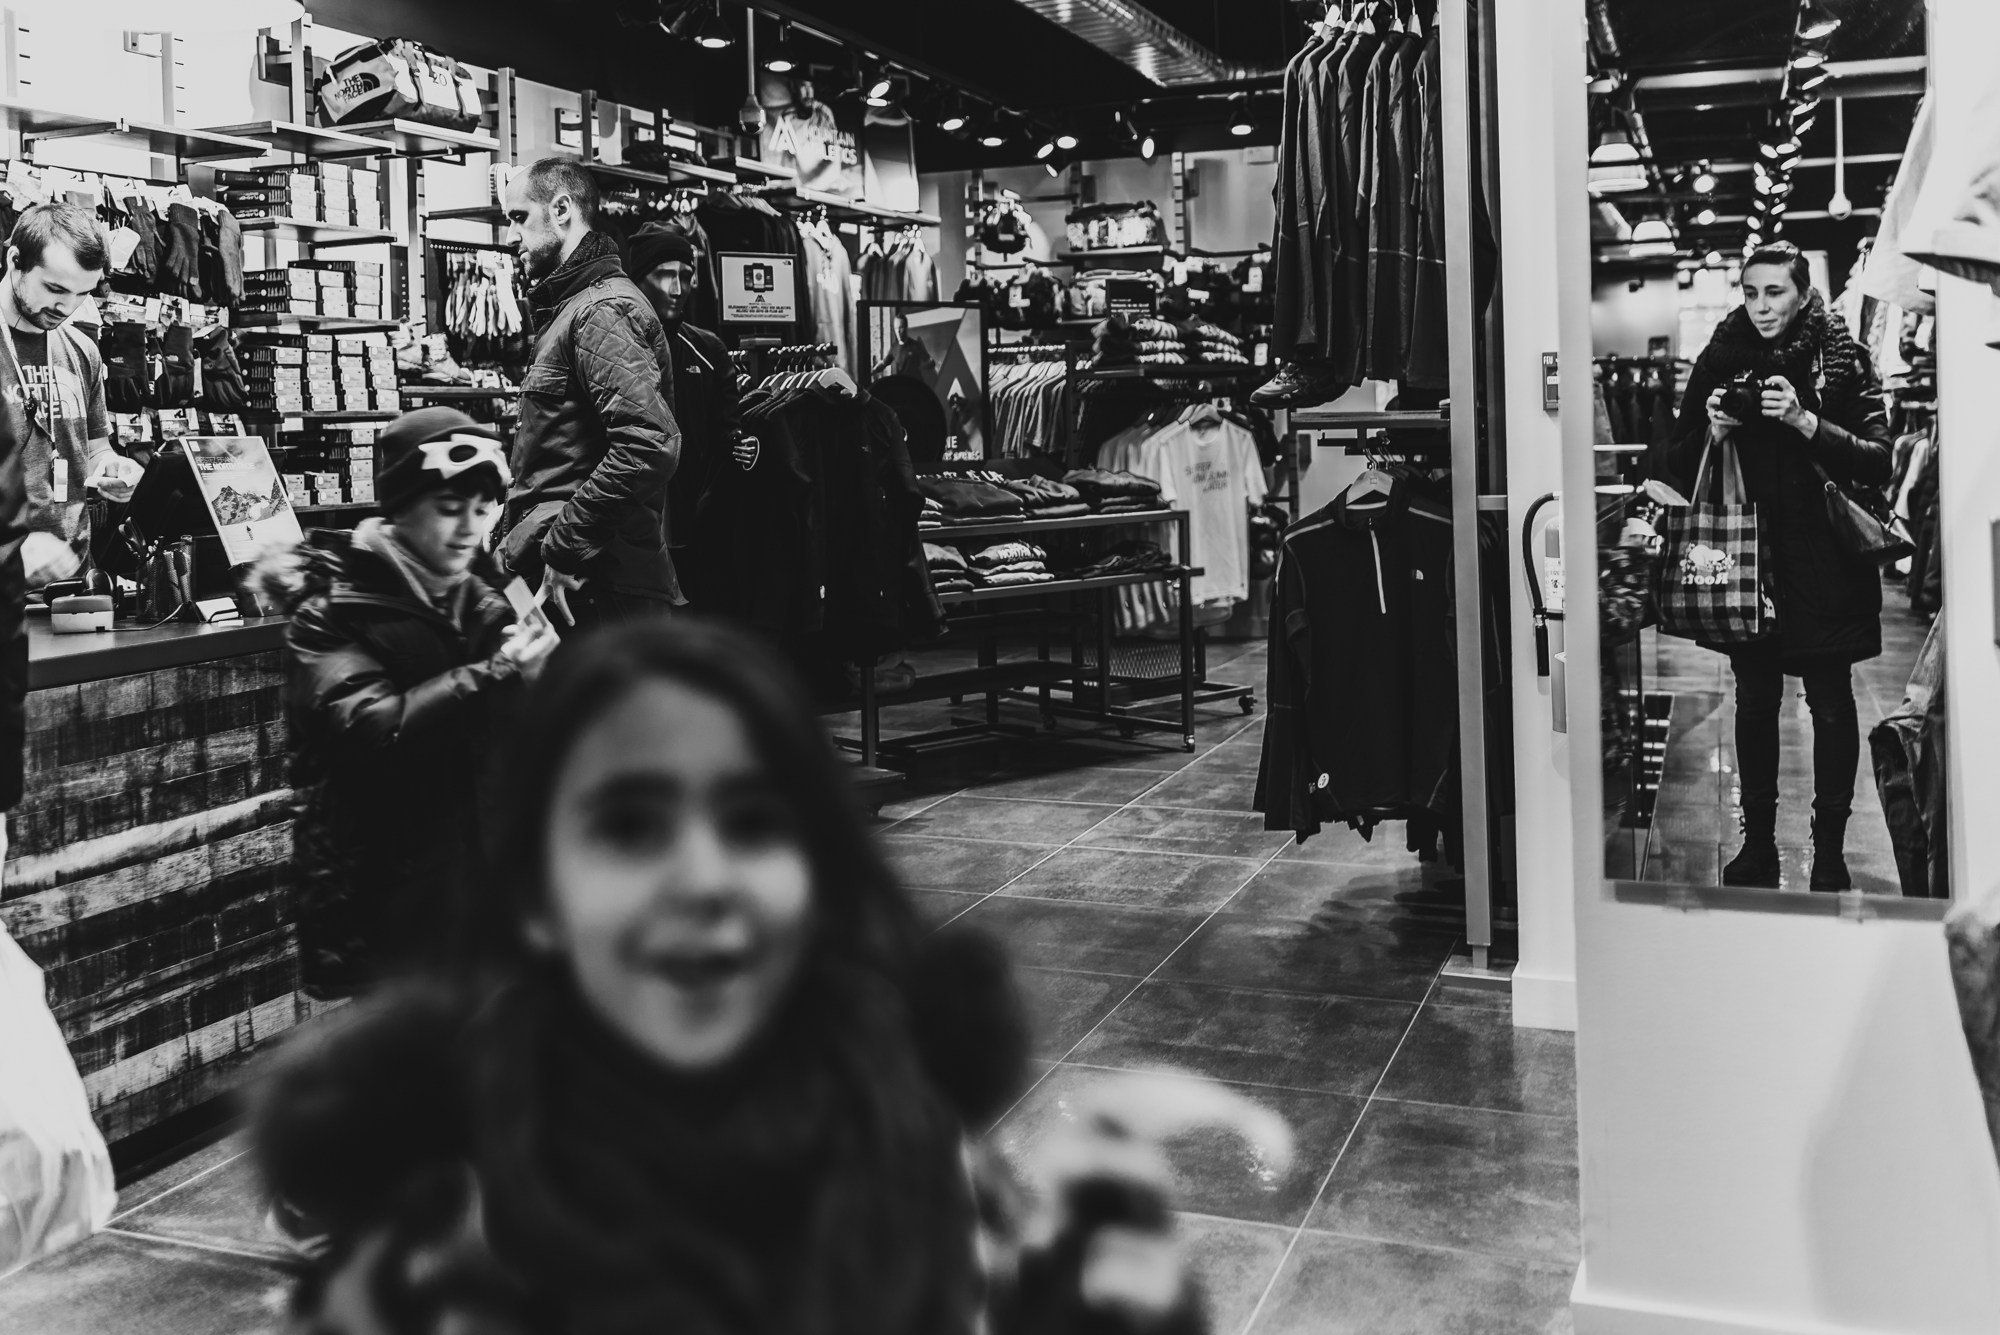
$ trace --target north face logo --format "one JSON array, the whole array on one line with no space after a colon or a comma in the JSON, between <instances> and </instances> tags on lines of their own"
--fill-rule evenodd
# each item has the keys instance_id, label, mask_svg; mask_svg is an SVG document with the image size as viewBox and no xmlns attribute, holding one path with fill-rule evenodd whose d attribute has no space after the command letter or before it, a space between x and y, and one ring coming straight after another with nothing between
<instances>
[{"instance_id":1,"label":"north face logo","mask_svg":"<svg viewBox=\"0 0 2000 1335\"><path fill-rule=\"evenodd\" d=\"M351 101L358 100L381 86L380 82L373 74L364 72L352 75L341 82L337 90L340 96Z\"/></svg>"}]
</instances>

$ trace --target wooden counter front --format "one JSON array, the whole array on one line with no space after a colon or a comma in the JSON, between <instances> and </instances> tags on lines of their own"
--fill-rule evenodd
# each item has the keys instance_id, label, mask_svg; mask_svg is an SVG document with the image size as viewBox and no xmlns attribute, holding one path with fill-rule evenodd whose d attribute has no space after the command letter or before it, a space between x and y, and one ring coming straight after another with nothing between
<instances>
[{"instance_id":1,"label":"wooden counter front","mask_svg":"<svg viewBox=\"0 0 2000 1335\"><path fill-rule=\"evenodd\" d=\"M0 892L0 922L46 974L46 993L79 1067L99 1128L116 1141L227 1090L257 1046L326 1007L300 994L290 872L291 830L282 690L282 620L231 627L176 627L59 637L32 623L24 797L10 818L10 840Z\"/></svg>"}]
</instances>

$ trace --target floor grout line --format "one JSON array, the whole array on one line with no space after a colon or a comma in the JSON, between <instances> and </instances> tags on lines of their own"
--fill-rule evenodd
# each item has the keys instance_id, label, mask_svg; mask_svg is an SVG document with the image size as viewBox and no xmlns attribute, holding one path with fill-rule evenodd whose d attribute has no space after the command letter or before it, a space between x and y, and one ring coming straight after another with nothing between
<instances>
[{"instance_id":1,"label":"floor grout line","mask_svg":"<svg viewBox=\"0 0 2000 1335\"><path fill-rule=\"evenodd\" d=\"M286 1259L266 1253L193 1240L143 1232L108 1225L98 1230L98 1234L111 1234L132 1239L169 1245L242 1259L257 1261L281 1269Z\"/></svg>"},{"instance_id":2,"label":"floor grout line","mask_svg":"<svg viewBox=\"0 0 2000 1335\"><path fill-rule=\"evenodd\" d=\"M1210 912L1143 977L1127 992L1050 1066L1051 1071L1062 1064L1084 1044L1148 983L1152 981L1172 958L1236 898L1277 855L1275 851L1258 868L1250 873L1218 908ZM1002 1119L1024 1103L1048 1077L1049 1071L1044 1071L1010 1106Z\"/></svg>"},{"instance_id":3,"label":"floor grout line","mask_svg":"<svg viewBox=\"0 0 2000 1335\"><path fill-rule=\"evenodd\" d=\"M1305 1226L1318 1206L1387 1078L1430 998L1436 992L1443 969L1442 963L1423 1001L1419 1003L1384 1066L1353 1125L1349 1129L1320 1183L1299 1224L1257 1302L1239 1330L1239 1335L1248 1335L1264 1308L1304 1234L1308 1231Z\"/></svg>"},{"instance_id":4,"label":"floor grout line","mask_svg":"<svg viewBox=\"0 0 2000 1335\"><path fill-rule=\"evenodd\" d=\"M113 1215L107 1226L127 1217L194 1183L199 1181L241 1159L249 1151L239 1151L222 1161L205 1169L143 1201L125 1210Z\"/></svg>"},{"instance_id":5,"label":"floor grout line","mask_svg":"<svg viewBox=\"0 0 2000 1335\"><path fill-rule=\"evenodd\" d=\"M1160 779L1130 801L1114 808L1104 817L1059 846L1051 848L1048 853L992 891L978 897L975 901L938 925L936 930L940 930L977 909L986 902L1007 889L1064 850L1076 846L1077 841L1099 828L1122 812L1138 804L1139 800L1175 775L1182 773L1207 757L1205 753L1197 756L1181 769L1164 774ZM1246 721L1228 736L1232 738L1258 721L1254 719ZM969 789L957 795L969 795Z\"/></svg>"}]
</instances>

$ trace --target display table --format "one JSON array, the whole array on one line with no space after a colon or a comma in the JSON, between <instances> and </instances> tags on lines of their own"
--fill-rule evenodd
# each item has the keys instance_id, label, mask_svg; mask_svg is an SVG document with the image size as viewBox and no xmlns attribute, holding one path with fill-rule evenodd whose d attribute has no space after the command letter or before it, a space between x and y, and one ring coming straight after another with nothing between
<instances>
[{"instance_id":1,"label":"display table","mask_svg":"<svg viewBox=\"0 0 2000 1335\"><path fill-rule=\"evenodd\" d=\"M98 1125L108 1140L118 1140L225 1092L257 1046L325 1008L300 994L290 887L290 813L282 700L283 617L229 626L177 625L55 636L44 620L31 619L24 796L9 819L10 841L0 893L0 922L45 973L46 994L79 1067Z\"/></svg>"}]
</instances>

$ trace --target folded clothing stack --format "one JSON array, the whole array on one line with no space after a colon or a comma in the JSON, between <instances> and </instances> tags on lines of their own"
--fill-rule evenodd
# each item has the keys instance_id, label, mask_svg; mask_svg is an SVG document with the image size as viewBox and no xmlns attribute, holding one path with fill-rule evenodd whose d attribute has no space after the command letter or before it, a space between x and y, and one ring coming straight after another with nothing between
<instances>
[{"instance_id":1,"label":"folded clothing stack","mask_svg":"<svg viewBox=\"0 0 2000 1335\"><path fill-rule=\"evenodd\" d=\"M1073 573L1075 577L1092 577L1138 573L1172 569L1175 563L1159 545L1151 541L1137 540L1116 545L1097 560Z\"/></svg>"},{"instance_id":2,"label":"folded clothing stack","mask_svg":"<svg viewBox=\"0 0 2000 1335\"><path fill-rule=\"evenodd\" d=\"M939 595L971 591L975 586L969 575L967 563L962 553L955 548L926 543L922 544L923 552L935 592Z\"/></svg>"},{"instance_id":3,"label":"folded clothing stack","mask_svg":"<svg viewBox=\"0 0 2000 1335\"><path fill-rule=\"evenodd\" d=\"M922 508L917 525L920 530L944 527L944 511L942 505L930 496L924 496L922 500Z\"/></svg>"},{"instance_id":4,"label":"folded clothing stack","mask_svg":"<svg viewBox=\"0 0 2000 1335\"><path fill-rule=\"evenodd\" d=\"M1172 339L1150 339L1139 342L1139 358L1144 365L1183 365L1188 363L1187 346L1179 337Z\"/></svg>"},{"instance_id":5,"label":"folded clothing stack","mask_svg":"<svg viewBox=\"0 0 2000 1335\"><path fill-rule=\"evenodd\" d=\"M1020 496L1029 518L1056 518L1089 513L1090 509L1077 489L1066 484L1036 475L1005 477L995 474L982 473L975 475Z\"/></svg>"},{"instance_id":6,"label":"folded clothing stack","mask_svg":"<svg viewBox=\"0 0 2000 1335\"><path fill-rule=\"evenodd\" d=\"M1128 472L1087 468L1073 471L1065 476L1064 482L1077 490L1092 509L1100 513L1129 513L1162 509L1161 488L1157 482Z\"/></svg>"},{"instance_id":7,"label":"folded clothing stack","mask_svg":"<svg viewBox=\"0 0 2000 1335\"><path fill-rule=\"evenodd\" d=\"M924 474L917 477L918 489L923 496L938 503L942 525L973 524L1023 517L1026 510L1019 496L1003 487L962 474Z\"/></svg>"},{"instance_id":8,"label":"folded clothing stack","mask_svg":"<svg viewBox=\"0 0 2000 1335\"><path fill-rule=\"evenodd\" d=\"M983 587L1004 587L1051 582L1055 577L1046 569L1047 553L1035 544L1018 541L1009 541L992 545L974 554L969 560L968 574L974 582Z\"/></svg>"},{"instance_id":9,"label":"folded clothing stack","mask_svg":"<svg viewBox=\"0 0 2000 1335\"><path fill-rule=\"evenodd\" d=\"M1240 338L1205 320L1197 318L1188 321L1182 328L1182 335L1188 357L1193 361L1204 364L1249 365L1249 361Z\"/></svg>"}]
</instances>

